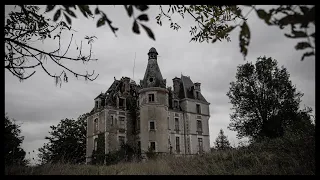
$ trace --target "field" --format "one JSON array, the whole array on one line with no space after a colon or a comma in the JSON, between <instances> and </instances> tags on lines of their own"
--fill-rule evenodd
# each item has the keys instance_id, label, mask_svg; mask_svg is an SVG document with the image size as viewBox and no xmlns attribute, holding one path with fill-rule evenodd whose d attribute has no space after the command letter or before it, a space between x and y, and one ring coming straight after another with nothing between
<instances>
[{"instance_id":1,"label":"field","mask_svg":"<svg viewBox=\"0 0 320 180\"><path fill-rule=\"evenodd\" d=\"M18 166L5 167L5 174L38 175L315 175L315 142L313 138L302 138L293 140L281 138L283 139L271 140L245 147L222 151L215 151L208 154L191 157L177 157L167 156L144 162L121 162L115 165L106 166L88 165L73 165L65 163L49 164L36 167L16 167Z\"/></svg>"}]
</instances>

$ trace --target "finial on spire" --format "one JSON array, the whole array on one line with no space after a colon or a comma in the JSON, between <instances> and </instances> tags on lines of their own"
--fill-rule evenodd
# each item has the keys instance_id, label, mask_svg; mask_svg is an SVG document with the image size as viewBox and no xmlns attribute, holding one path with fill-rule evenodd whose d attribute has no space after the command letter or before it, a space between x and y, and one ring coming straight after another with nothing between
<instances>
[{"instance_id":1,"label":"finial on spire","mask_svg":"<svg viewBox=\"0 0 320 180\"><path fill-rule=\"evenodd\" d=\"M157 56L158 54L155 48L153 46L149 51L148 53L149 59L157 59Z\"/></svg>"}]
</instances>

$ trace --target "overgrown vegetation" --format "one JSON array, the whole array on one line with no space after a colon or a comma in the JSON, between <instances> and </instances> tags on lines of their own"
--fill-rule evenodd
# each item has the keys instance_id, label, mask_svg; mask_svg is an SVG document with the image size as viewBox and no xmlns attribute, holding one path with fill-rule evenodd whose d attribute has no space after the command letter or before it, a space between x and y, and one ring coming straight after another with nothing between
<instances>
[{"instance_id":1,"label":"overgrown vegetation","mask_svg":"<svg viewBox=\"0 0 320 180\"><path fill-rule=\"evenodd\" d=\"M67 175L155 175L159 174L168 175L315 175L315 136L302 136L298 137L287 135L281 138L269 139L259 143L254 143L246 147L217 151L207 154L190 157L174 157L170 155L145 162L120 162L117 164L106 166L59 164L47 164L42 166L19 168L6 167L5 174L46 175L52 175L56 174Z\"/></svg>"}]
</instances>

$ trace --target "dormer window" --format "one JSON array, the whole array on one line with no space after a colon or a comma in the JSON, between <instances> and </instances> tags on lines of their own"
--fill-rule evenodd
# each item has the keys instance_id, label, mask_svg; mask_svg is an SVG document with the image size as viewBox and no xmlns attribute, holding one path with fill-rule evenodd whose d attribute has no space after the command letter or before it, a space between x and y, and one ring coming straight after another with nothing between
<instances>
[{"instance_id":1,"label":"dormer window","mask_svg":"<svg viewBox=\"0 0 320 180\"><path fill-rule=\"evenodd\" d=\"M179 109L179 104L178 100L174 100L174 107L175 109Z\"/></svg>"},{"instance_id":2,"label":"dormer window","mask_svg":"<svg viewBox=\"0 0 320 180\"><path fill-rule=\"evenodd\" d=\"M123 98L119 98L119 108L124 108L125 106L125 99Z\"/></svg>"},{"instance_id":3,"label":"dormer window","mask_svg":"<svg viewBox=\"0 0 320 180\"><path fill-rule=\"evenodd\" d=\"M200 99L200 96L198 91L196 91L196 99Z\"/></svg>"},{"instance_id":4,"label":"dormer window","mask_svg":"<svg viewBox=\"0 0 320 180\"><path fill-rule=\"evenodd\" d=\"M154 94L150 94L148 95L149 99L149 102L154 102Z\"/></svg>"}]
</instances>

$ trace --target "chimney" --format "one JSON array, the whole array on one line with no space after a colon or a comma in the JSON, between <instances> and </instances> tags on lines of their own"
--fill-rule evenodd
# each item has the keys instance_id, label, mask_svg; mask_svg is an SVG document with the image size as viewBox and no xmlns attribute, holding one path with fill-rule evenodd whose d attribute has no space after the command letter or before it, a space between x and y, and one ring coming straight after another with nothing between
<instances>
[{"instance_id":1,"label":"chimney","mask_svg":"<svg viewBox=\"0 0 320 180\"><path fill-rule=\"evenodd\" d=\"M180 78L175 77L173 80L173 91L175 94L179 94L180 88Z\"/></svg>"},{"instance_id":2,"label":"chimney","mask_svg":"<svg viewBox=\"0 0 320 180\"><path fill-rule=\"evenodd\" d=\"M194 86L195 90L199 91L200 92L201 92L201 88L199 87L201 87L201 83L197 82L193 84L195 85Z\"/></svg>"}]
</instances>

